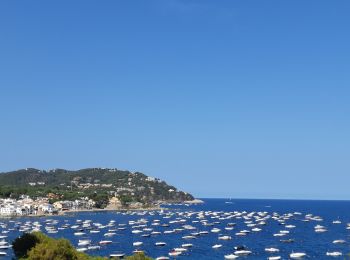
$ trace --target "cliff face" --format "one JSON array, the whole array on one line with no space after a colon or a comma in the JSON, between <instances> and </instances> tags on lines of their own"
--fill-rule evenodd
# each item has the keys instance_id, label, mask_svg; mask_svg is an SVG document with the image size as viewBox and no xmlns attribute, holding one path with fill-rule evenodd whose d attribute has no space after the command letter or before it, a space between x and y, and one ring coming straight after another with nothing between
<instances>
[{"instance_id":1,"label":"cliff face","mask_svg":"<svg viewBox=\"0 0 350 260\"><path fill-rule=\"evenodd\" d=\"M157 178L149 177L142 173L126 171L116 169L100 168L91 168L74 171L62 169L58 169L46 171L31 168L8 172L0 173L0 196L4 197L15 194L27 194L33 196L38 196L50 193L56 194L62 198L77 194L89 197L104 194L111 196L117 196L123 201L132 201L153 202L159 200L173 202L179 202L194 199L191 194L181 191L176 188Z\"/></svg>"}]
</instances>

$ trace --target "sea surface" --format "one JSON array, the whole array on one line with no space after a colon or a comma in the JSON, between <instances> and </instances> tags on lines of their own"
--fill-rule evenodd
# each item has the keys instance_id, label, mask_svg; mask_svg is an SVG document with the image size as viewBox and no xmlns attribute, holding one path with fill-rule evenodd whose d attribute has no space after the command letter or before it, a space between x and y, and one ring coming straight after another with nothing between
<instances>
[{"instance_id":1,"label":"sea surface","mask_svg":"<svg viewBox=\"0 0 350 260\"><path fill-rule=\"evenodd\" d=\"M205 203L197 205L163 205L171 210L142 212L92 212L72 213L62 216L1 219L0 235L7 235L6 241L11 242L23 232L23 228L31 230L35 221L41 222L40 230L47 234L45 226L50 226L58 232L48 235L55 238L65 238L70 240L74 246L78 247L78 241L82 239L90 239L92 245L97 245L102 240L112 240L111 244L104 246L99 250L90 250L85 252L92 255L108 256L115 252L123 252L130 256L135 249L143 250L151 257L167 256L173 248L178 248L187 243L194 245L176 259L224 259L225 255L233 253L235 246L245 246L252 254L237 259L266 259L270 256L281 256L281 259L289 259L289 254L293 252L303 252L307 254L306 259L332 259L332 257L326 256L326 252L337 251L344 253L339 259L348 258L350 237L350 229L347 229L347 223L350 223L350 201L318 201L296 200L264 200L242 199L203 199ZM78 236L74 235L74 225L78 225L86 235ZM281 252L273 254L265 252L266 247L278 248ZM316 224L323 226L326 232L316 233L315 228ZM1 250L7 252L8 256L0 259L11 259L13 254L11 249ZM289 233L281 237L273 235L287 229ZM246 236L239 236L235 234L245 230L250 231ZM224 235L231 236L231 240L221 240L217 238ZM149 234L158 230L161 234L142 237L143 234ZM166 246L160 247L154 246L156 242L165 242ZM333 240L345 240L347 243L333 244ZM117 233L110 237L103 236L109 231ZM191 239L184 239L183 237L192 233L195 237ZM137 241L144 242L140 247L132 246ZM213 244L221 244L222 248L212 249ZM100 233L90 233L91 229L100 230ZM177 230L173 233L164 234L164 231ZM208 234L197 235L201 231L208 231ZM221 230L216 233L212 232L213 227ZM280 242L289 239L293 239L291 243ZM262 231L256 232L251 230L258 227ZM233 226L233 230L225 230L229 225ZM340 225L332 222L336 220L340 220ZM140 230L140 233L132 233L132 230ZM96 228L96 223L100 223L100 229ZM290 225L295 227L285 228Z\"/></svg>"}]
</instances>

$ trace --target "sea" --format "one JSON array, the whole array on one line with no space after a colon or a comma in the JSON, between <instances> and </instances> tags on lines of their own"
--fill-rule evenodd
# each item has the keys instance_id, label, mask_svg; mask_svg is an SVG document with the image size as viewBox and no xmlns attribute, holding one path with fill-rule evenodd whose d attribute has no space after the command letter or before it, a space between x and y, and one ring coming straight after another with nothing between
<instances>
[{"instance_id":1,"label":"sea","mask_svg":"<svg viewBox=\"0 0 350 260\"><path fill-rule=\"evenodd\" d=\"M113 242L103 246L98 250L86 250L87 254L109 257L111 253L122 252L130 256L135 249L142 250L149 256L155 258L168 255L174 248L181 248L183 244L193 244L175 259L225 259L225 255L234 254L236 247L240 247L252 253L246 256L241 256L237 259L267 259L272 256L279 256L283 259L290 259L290 253L301 252L306 254L305 259L331 259L335 257L326 256L327 252L340 252L344 255L339 259L349 259L350 228L347 229L350 218L350 201L286 200L244 199L202 199L205 203L196 205L164 205L164 210L158 211L106 212L92 212L70 213L62 216L9 218L0 219L0 235L8 236L4 239L10 243L24 232L23 229L30 231L35 221L40 223L42 232L47 233L45 227L49 226L58 232L47 234L51 237L68 239L77 249L79 240L91 240L91 245L99 245L100 240L109 240ZM14 255L11 249L0 249L8 254L0 259L12 259ZM269 253L264 250L272 247L280 250L276 253ZM165 246L155 246L155 242L166 242ZM79 229L84 234L79 236L73 234ZM144 242L139 246L134 246L133 242ZM219 240L224 236L232 238L227 240ZM216 244L222 245L216 249L211 247ZM108 237L104 235L109 232L115 234ZM90 233L91 230L99 230L99 233ZM231 230L224 229L232 226ZM315 232L320 229L324 232ZM212 232L215 227L217 232Z\"/></svg>"}]
</instances>

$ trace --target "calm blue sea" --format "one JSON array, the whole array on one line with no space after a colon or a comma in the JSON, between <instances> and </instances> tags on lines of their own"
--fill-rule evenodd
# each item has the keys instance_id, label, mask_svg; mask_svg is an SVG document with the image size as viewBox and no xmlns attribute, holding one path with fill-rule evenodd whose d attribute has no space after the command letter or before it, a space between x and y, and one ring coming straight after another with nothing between
<instances>
[{"instance_id":1,"label":"calm blue sea","mask_svg":"<svg viewBox=\"0 0 350 260\"><path fill-rule=\"evenodd\" d=\"M232 253L234 246L244 245L253 253L241 259L267 259L271 254L265 252L265 247L274 247L280 249L278 255L287 260L291 252L303 252L307 254L307 259L332 259L326 255L326 251L341 251L346 257L350 250L350 230L346 229L347 225L350 221L350 201L311 201L289 200L215 199L204 199L205 203L200 205L186 206L173 205L170 214L154 212L137 213L113 212L82 213L40 218L27 218L1 219L0 235L7 235L6 240L10 242L21 234L19 227L34 221L42 223L41 230L45 232L45 223L47 219L57 220L55 227L61 227L65 224L74 225L78 219L84 221L89 219L93 223L100 223L106 226L111 220L115 220L115 227L124 227L118 224L125 224L125 230L117 230L115 237L103 237L112 227L101 229L100 233L91 233L87 230L82 231L87 234L83 236L75 236L72 228L60 230L55 234L48 234L52 237L58 238L63 237L70 240L76 247L79 239L91 239L95 245L102 240L113 240L112 244L107 245L96 251L87 251L88 254L106 256L114 252L123 252L130 255L135 248L132 243L139 240L144 244L137 248L143 250L151 257L167 256L171 249L178 247L185 243L192 243L194 246L177 258L182 259L224 259L224 255ZM299 212L303 215L294 215L282 223L270 218L266 221L266 225L260 226L262 232L251 232L245 236L235 236L238 231L253 229L246 224L255 219L235 218L227 219L226 216L233 216L234 212L241 212L246 215L252 212L267 212L267 217L275 213L281 215L289 213ZM141 230L145 228L151 228L155 231L159 231L163 234L144 237L140 235L152 232L146 230L139 234L134 234L130 231L137 229ZM181 237L191 233L208 230L210 234L198 236L194 239L186 240ZM194 226L194 230L186 230L164 235L164 231L182 228L184 224ZM295 228L287 229L291 232L283 237L276 237L272 235L282 230L287 230L284 225L294 225ZM149 221L142 226L132 228L128 221L136 221L142 219ZM304 221L306 213L322 217L322 221ZM204 226L197 217L199 212L203 212L205 220L213 226ZM321 224L328 231L321 233L316 233L314 227ZM232 236L232 240L217 240L220 235L227 235ZM234 230L224 230L228 223L235 223ZM155 242L167 242L165 247L155 247ZM346 240L344 244L335 244L331 242L341 239ZM282 243L281 239L294 239L293 243ZM170 222L169 226L153 225L155 219L162 225ZM210 232L213 227L221 229L219 233ZM218 250L211 247L215 244L223 244ZM8 260L14 255L8 248ZM340 220L342 224L334 224L333 220Z\"/></svg>"}]
</instances>

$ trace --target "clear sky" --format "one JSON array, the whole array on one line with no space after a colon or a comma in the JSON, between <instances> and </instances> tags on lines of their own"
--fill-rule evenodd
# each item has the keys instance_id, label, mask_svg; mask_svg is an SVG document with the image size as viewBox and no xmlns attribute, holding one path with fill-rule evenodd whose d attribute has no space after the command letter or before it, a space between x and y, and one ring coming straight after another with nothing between
<instances>
[{"instance_id":1,"label":"clear sky","mask_svg":"<svg viewBox=\"0 0 350 260\"><path fill-rule=\"evenodd\" d=\"M23 1L5 0L0 2L0 172L28 167L45 169L58 168L114 167L136 171L160 178L199 197L350 199L350 1L309 0L295 1L226 0L218 1L166 0L134 1L46 1Z\"/></svg>"}]
</instances>

